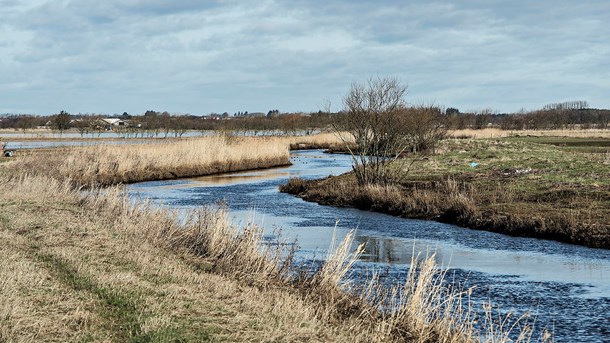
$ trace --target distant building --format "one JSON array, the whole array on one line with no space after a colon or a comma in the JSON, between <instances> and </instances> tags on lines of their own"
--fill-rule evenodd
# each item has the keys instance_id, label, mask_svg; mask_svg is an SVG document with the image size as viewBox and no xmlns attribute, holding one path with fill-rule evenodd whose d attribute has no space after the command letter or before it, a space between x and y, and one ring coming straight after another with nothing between
<instances>
[{"instance_id":1,"label":"distant building","mask_svg":"<svg viewBox=\"0 0 610 343\"><path fill-rule=\"evenodd\" d=\"M116 118L103 118L101 119L105 124L109 125L114 126L127 126L127 122L123 120Z\"/></svg>"},{"instance_id":2,"label":"distant building","mask_svg":"<svg viewBox=\"0 0 610 343\"><path fill-rule=\"evenodd\" d=\"M100 121L105 130L110 131L120 127L126 127L128 126L128 122L124 120L116 118L101 118Z\"/></svg>"}]
</instances>

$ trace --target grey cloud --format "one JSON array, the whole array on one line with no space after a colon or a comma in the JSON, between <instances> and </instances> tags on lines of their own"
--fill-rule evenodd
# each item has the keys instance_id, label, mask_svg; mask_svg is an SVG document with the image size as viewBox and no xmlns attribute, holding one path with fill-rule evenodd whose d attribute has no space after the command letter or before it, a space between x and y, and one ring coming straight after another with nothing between
<instances>
[{"instance_id":1,"label":"grey cloud","mask_svg":"<svg viewBox=\"0 0 610 343\"><path fill-rule=\"evenodd\" d=\"M124 1L117 1L115 5L119 8L124 9L133 13L144 14L165 15L188 12L213 9L222 6L222 1L198 0L185 0L177 1L155 0L126 0Z\"/></svg>"},{"instance_id":2,"label":"grey cloud","mask_svg":"<svg viewBox=\"0 0 610 343\"><path fill-rule=\"evenodd\" d=\"M0 112L25 110L27 98L41 99L30 107L41 113L58 110L50 107L58 103L78 111L137 112L153 106L171 111L201 113L209 111L266 110L271 107L286 110L316 110L323 99L330 99L336 107L350 83L374 75L394 75L409 83L413 100L435 100L442 104L467 108L490 107L505 111L536 107L548 102L579 96L597 106L610 106L602 92L607 88L610 53L607 42L610 32L604 22L610 10L604 1L541 1L535 2L473 1L340 1L270 0L258 2L129 0L123 1L51 1L29 2L0 0L0 52L5 58L0 63L0 88L11 99Z\"/></svg>"}]
</instances>

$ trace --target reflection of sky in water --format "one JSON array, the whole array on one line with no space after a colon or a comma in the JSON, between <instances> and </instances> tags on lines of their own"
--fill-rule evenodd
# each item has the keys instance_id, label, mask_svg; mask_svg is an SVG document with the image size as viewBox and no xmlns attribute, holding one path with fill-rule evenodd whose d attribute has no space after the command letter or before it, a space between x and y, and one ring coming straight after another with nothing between
<instances>
[{"instance_id":1,"label":"reflection of sky in water","mask_svg":"<svg viewBox=\"0 0 610 343\"><path fill-rule=\"evenodd\" d=\"M357 228L355 244L366 243L366 251L356 268L365 268L372 265L387 269L390 276L399 279L404 276L413 255L435 252L437 264L450 269L452 277L461 284L477 286L475 301L492 299L504 308L526 311L537 311L540 322L549 325L554 321L558 341L573 341L573 333L577 332L588 341L597 341L604 336L610 341L610 336L605 319L610 311L610 251L535 239L511 237L494 233L471 230L429 221L403 219L371 212L322 206L277 192L278 185L291 177L318 178L350 170L349 156L323 154L318 151L294 152L291 167L181 180L142 183L128 186L130 193L158 200L170 206L181 208L191 208L223 200L228 204L234 223L252 222L265 227L269 236L277 228L282 228L283 241L297 240L299 258L324 257L337 223L336 232L338 240L343 238L350 228Z\"/></svg>"},{"instance_id":2,"label":"reflection of sky in water","mask_svg":"<svg viewBox=\"0 0 610 343\"><path fill-rule=\"evenodd\" d=\"M116 131L108 131L84 133L72 132L64 132L62 133L50 131L39 131L29 132L0 130L0 137L13 138L100 138L121 138L128 137L138 138L143 135L147 138L152 133L145 131L137 131L137 137L134 132ZM242 136L275 136L284 134L282 130L257 131L235 131L231 134ZM192 137L218 135L219 131L209 130L202 131L185 131L180 137ZM320 133L320 130L308 130L309 134L315 134ZM293 132L297 135L305 135L306 131ZM155 136L160 138L165 137L165 133L162 132ZM167 136L170 137L175 137L175 133L171 130Z\"/></svg>"},{"instance_id":3,"label":"reflection of sky in water","mask_svg":"<svg viewBox=\"0 0 610 343\"><path fill-rule=\"evenodd\" d=\"M6 145L6 149L25 149L48 148L58 147L79 146L109 145L139 144L155 142L150 140L130 139L128 140L93 140L89 141L85 140L68 141L64 140L42 141L8 141Z\"/></svg>"},{"instance_id":4,"label":"reflection of sky in water","mask_svg":"<svg viewBox=\"0 0 610 343\"><path fill-rule=\"evenodd\" d=\"M45 132L0 132L0 137L4 137L5 139L16 140L20 138L37 139L64 139L83 138L88 139L109 138L138 138L144 135L144 137L148 137L150 133L144 132L138 132L138 136L136 137L134 133L115 131L108 131L88 133L66 132L63 133L47 131ZM183 134L182 137L190 137L203 136L215 134L215 132L209 131L188 131ZM165 137L164 132L155 137L161 138ZM170 132L167 137L175 137L174 133Z\"/></svg>"}]
</instances>

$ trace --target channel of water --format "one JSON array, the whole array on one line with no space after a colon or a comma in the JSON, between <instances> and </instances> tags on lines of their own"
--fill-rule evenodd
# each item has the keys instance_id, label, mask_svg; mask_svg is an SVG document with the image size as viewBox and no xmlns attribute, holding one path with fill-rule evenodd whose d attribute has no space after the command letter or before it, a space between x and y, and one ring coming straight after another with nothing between
<instances>
[{"instance_id":1,"label":"channel of water","mask_svg":"<svg viewBox=\"0 0 610 343\"><path fill-rule=\"evenodd\" d=\"M355 244L366 243L366 250L356 269L382 268L388 280L399 280L405 276L413 255L434 252L438 265L449 269L448 276L463 287L475 287L471 297L475 305L490 301L498 306L504 314L512 310L517 316L527 312L534 316L537 330L545 328L554 333L556 342L610 342L610 251L529 238L516 238L489 232L478 231L430 221L404 219L360 210L322 206L304 201L291 195L279 193L278 186L290 177L317 178L339 174L350 170L349 156L325 154L317 150L293 152L291 158L293 165L289 167L178 180L136 183L128 186L128 191L133 198L148 198L166 206L182 209L193 208L220 201L227 204L232 220L238 224L251 222L265 227L269 236L278 228L282 228L282 237L288 241L297 240L299 259L323 258L334 234L341 240L352 227L357 229Z\"/></svg>"}]
</instances>

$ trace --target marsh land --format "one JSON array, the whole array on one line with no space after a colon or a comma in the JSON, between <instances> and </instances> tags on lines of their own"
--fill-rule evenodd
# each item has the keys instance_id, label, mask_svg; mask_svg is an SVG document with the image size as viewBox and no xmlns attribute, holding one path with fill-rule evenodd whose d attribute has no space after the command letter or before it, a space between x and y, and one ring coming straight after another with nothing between
<instances>
[{"instance_id":1,"label":"marsh land","mask_svg":"<svg viewBox=\"0 0 610 343\"><path fill-rule=\"evenodd\" d=\"M237 227L230 223L222 209L198 208L186 214L149 203L129 200L119 184L196 176L280 166L290 163L289 149L332 148L339 143L333 135L289 138L227 136L178 139L138 145L76 147L19 151L15 157L0 159L0 234L7 243L0 248L2 263L0 270L0 340L13 341L217 341L323 341L504 342L509 340L548 341L553 335L543 330L533 339L530 325L500 329L493 313L483 326L466 303L469 290L448 286L432 258L411 261L412 270L401 287L393 288L375 278L366 281L366 287L350 287L347 274L366 247L355 248L350 237L323 260L304 267L291 259L291 245L269 240L256 226ZM607 138L519 137L486 139L445 139L435 154L418 157L409 173L395 185L358 187L349 173L320 180L290 180L291 191L321 203L369 209L398 215L447 221L470 227L602 247L608 243L609 159ZM390 302L394 311L386 311Z\"/></svg>"},{"instance_id":2,"label":"marsh land","mask_svg":"<svg viewBox=\"0 0 610 343\"><path fill-rule=\"evenodd\" d=\"M378 185L358 186L353 173L319 180L293 179L281 187L282 191L298 195L309 201L338 206L348 206L412 218L432 219L471 228L499 232L511 235L551 239L593 247L610 248L610 138L545 137L515 136L496 139L451 139L443 141L436 154L408 157L415 160L409 171L404 171L394 183L382 186Z\"/></svg>"}]
</instances>

